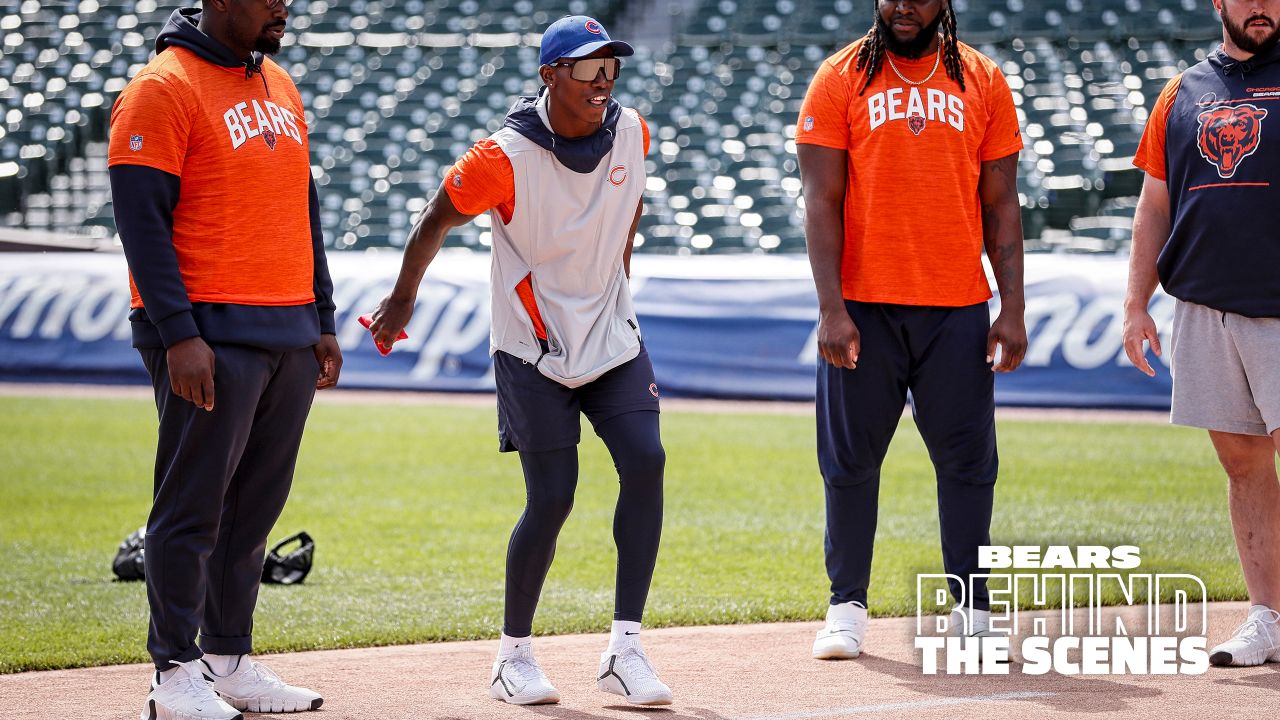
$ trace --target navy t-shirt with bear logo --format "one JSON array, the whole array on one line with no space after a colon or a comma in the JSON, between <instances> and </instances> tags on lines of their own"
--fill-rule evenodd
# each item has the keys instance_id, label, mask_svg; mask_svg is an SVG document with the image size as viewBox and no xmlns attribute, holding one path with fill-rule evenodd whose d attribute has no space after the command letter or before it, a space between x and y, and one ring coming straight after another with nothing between
<instances>
[{"instance_id":1,"label":"navy t-shirt with bear logo","mask_svg":"<svg viewBox=\"0 0 1280 720\"><path fill-rule=\"evenodd\" d=\"M1280 47L1245 61L1234 60L1220 48L1206 59L1171 80L1157 100L1134 161L1137 166L1168 185L1172 221L1171 234L1156 263L1164 291L1182 300L1250 317L1280 317L1280 221L1276 216L1280 203L1280 86Z\"/></svg>"}]
</instances>

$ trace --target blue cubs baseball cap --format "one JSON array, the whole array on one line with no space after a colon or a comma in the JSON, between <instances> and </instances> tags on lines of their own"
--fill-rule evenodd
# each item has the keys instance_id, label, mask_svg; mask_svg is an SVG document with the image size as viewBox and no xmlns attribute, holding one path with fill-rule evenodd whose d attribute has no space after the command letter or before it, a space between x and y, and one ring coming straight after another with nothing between
<instances>
[{"instance_id":1,"label":"blue cubs baseball cap","mask_svg":"<svg viewBox=\"0 0 1280 720\"><path fill-rule=\"evenodd\" d=\"M603 25L591 17L580 15L563 17L550 25L543 33L540 46L540 63L544 65L549 64L560 58L577 58L586 56L606 46L611 47L617 57L632 56L635 50L627 42L611 40Z\"/></svg>"}]
</instances>

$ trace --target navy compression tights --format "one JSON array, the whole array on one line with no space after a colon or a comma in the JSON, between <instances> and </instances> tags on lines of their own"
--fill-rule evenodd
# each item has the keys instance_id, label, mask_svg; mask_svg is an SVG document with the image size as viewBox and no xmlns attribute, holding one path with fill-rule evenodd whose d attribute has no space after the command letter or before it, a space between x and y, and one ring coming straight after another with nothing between
<instances>
[{"instance_id":1,"label":"navy compression tights","mask_svg":"<svg viewBox=\"0 0 1280 720\"><path fill-rule=\"evenodd\" d=\"M638 411L616 416L601 423L597 431L612 456L621 484L612 528L618 553L614 619L641 622L661 536L665 455L659 436L659 413L652 411ZM505 609L503 632L510 637L531 636L532 623L542 587L555 553L557 536L572 508L578 473L577 446L550 451L520 453L527 491L527 505L511 536L507 555Z\"/></svg>"}]
</instances>

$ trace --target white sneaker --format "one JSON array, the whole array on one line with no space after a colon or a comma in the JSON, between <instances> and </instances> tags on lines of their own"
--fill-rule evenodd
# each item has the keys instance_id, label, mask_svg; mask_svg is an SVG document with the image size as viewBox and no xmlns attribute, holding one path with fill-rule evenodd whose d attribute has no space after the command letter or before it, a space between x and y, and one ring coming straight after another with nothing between
<instances>
[{"instance_id":1,"label":"white sneaker","mask_svg":"<svg viewBox=\"0 0 1280 720\"><path fill-rule=\"evenodd\" d=\"M659 679L653 666L639 645L636 644L615 652L606 651L602 654L596 686L601 690L624 697L631 704L648 706L669 705L673 703L673 694L670 688Z\"/></svg>"},{"instance_id":2,"label":"white sneaker","mask_svg":"<svg viewBox=\"0 0 1280 720\"><path fill-rule=\"evenodd\" d=\"M980 637L992 635L989 630L990 620L990 611L972 609L968 611L970 624L968 628L965 627L965 615L960 608L954 608L950 615L948 635L960 637Z\"/></svg>"},{"instance_id":3,"label":"white sneaker","mask_svg":"<svg viewBox=\"0 0 1280 720\"><path fill-rule=\"evenodd\" d=\"M829 606L826 618L826 626L818 632L812 650L812 657L819 659L856 659L860 654L867 624L867 609L851 602Z\"/></svg>"},{"instance_id":4,"label":"white sneaker","mask_svg":"<svg viewBox=\"0 0 1280 720\"><path fill-rule=\"evenodd\" d=\"M492 679L489 688L489 696L511 704L524 705L555 703L560 701L560 693L549 681L534 658L530 644L525 644L517 647L514 653L506 659L499 659L494 662L491 673Z\"/></svg>"},{"instance_id":5,"label":"white sneaker","mask_svg":"<svg viewBox=\"0 0 1280 720\"><path fill-rule=\"evenodd\" d=\"M140 716L141 720L243 720L242 714L218 697L209 678L202 672L207 668L197 660L183 663L173 662L177 669L168 679L161 682L158 671L153 674L151 684L152 688L144 708Z\"/></svg>"},{"instance_id":6,"label":"white sneaker","mask_svg":"<svg viewBox=\"0 0 1280 720\"><path fill-rule=\"evenodd\" d=\"M955 608L950 615L948 635L963 638L961 645L967 646L969 642L978 642L978 656L982 656L981 638L988 637L996 637L1003 634L990 631L990 610L969 609L968 613L970 623L968 628L965 627L965 616L960 608Z\"/></svg>"},{"instance_id":7,"label":"white sneaker","mask_svg":"<svg viewBox=\"0 0 1280 720\"><path fill-rule=\"evenodd\" d=\"M1217 666L1254 666L1269 662L1280 662L1280 613L1264 605L1253 605L1250 609L1247 619L1235 632L1234 636L1227 641L1214 647L1210 652L1210 664Z\"/></svg>"},{"instance_id":8,"label":"white sneaker","mask_svg":"<svg viewBox=\"0 0 1280 720\"><path fill-rule=\"evenodd\" d=\"M231 706L242 711L266 713L282 713L306 711L319 709L323 703L323 698L311 690L286 684L269 668L246 655L241 657L236 669L224 677L218 676L205 664L206 675L211 676L213 689Z\"/></svg>"}]
</instances>

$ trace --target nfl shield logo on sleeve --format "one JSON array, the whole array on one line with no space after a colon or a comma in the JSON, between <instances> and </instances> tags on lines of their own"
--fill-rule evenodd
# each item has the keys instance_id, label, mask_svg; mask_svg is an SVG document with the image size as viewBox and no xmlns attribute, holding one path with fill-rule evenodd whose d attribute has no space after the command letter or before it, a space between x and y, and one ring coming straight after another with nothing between
<instances>
[{"instance_id":1,"label":"nfl shield logo on sleeve","mask_svg":"<svg viewBox=\"0 0 1280 720\"><path fill-rule=\"evenodd\" d=\"M143 135L130 135L129 146L132 151L137 152L141 150L143 146Z\"/></svg>"}]
</instances>

